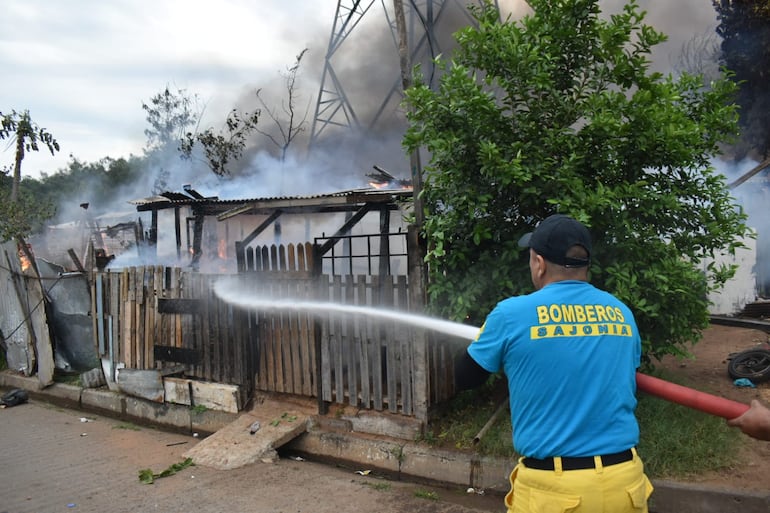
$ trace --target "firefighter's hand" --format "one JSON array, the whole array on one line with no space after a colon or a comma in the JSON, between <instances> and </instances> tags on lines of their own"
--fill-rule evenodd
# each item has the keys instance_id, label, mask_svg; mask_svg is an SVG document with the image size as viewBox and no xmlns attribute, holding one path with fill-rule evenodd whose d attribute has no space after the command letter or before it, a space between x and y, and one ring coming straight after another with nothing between
<instances>
[{"instance_id":1,"label":"firefighter's hand","mask_svg":"<svg viewBox=\"0 0 770 513\"><path fill-rule=\"evenodd\" d=\"M770 409L761 404L758 400L752 400L750 404L750 408L743 414L737 418L728 420L727 424L733 427L737 427L744 433L753 438L760 440L770 441Z\"/></svg>"}]
</instances>

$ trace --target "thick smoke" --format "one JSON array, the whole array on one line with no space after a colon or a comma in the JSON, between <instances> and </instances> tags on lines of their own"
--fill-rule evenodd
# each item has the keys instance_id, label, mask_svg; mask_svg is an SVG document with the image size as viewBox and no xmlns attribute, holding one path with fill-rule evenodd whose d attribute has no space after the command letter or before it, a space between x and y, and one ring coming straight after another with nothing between
<instances>
[{"instance_id":1,"label":"thick smoke","mask_svg":"<svg viewBox=\"0 0 770 513\"><path fill-rule=\"evenodd\" d=\"M241 96L234 105L218 109L222 119L205 122L216 129L231 107L245 113L262 107L258 133L252 134L244 157L225 179L214 175L199 154L188 162L171 155L160 166L168 175L168 190L180 192L186 183L204 196L225 199L238 199L319 194L367 186L367 175L376 164L399 178L409 178L408 159L401 143L406 124L400 95L400 73L396 40L392 31L393 13L383 11L384 6L391 10L391 3L375 3L334 54L330 64L359 123L348 126L313 126L333 19L318 20L313 28L303 32L304 42L291 35L298 43L282 67L269 76L257 76L252 84L243 84ZM641 0L639 5L647 11L646 23L667 34L669 40L655 48L652 57L652 70L674 74L685 50L697 38L708 38L716 25L716 14L709 0L685 0L667 3ZM405 2L410 46L419 50L412 64L420 63L425 80L436 82L438 73L432 69L432 60L439 55L449 56L454 48L453 33L471 21L464 1L448 0L441 6L433 2ZM270 138L281 141L278 122L287 127L286 110L287 92L284 78L295 57L306 48L296 79L295 124L303 129L291 144L284 160L280 158L280 149ZM129 200L150 196L159 170L157 165L144 173L148 180L121 191L118 197L105 201L116 211L137 218L135 207ZM735 189L735 195L752 217L750 222L757 227L763 218L753 205L763 204L765 192L757 193L749 182ZM78 204L94 201L84 193L93 189L83 183L84 197L73 198L60 207L61 221L84 219L97 213L84 211ZM531 11L524 0L500 0L501 17L516 19ZM716 167L728 177L735 177L756 163L740 163L729 168L719 161ZM605 16L620 13L625 2L621 0L600 1ZM427 22L429 4L434 4L434 41L426 39L423 24ZM142 214L145 227L149 226L149 214ZM255 94L258 89L265 105L260 105ZM313 127L318 139L309 144ZM210 109L206 116L214 119L218 113ZM326 89L333 85L327 76ZM419 16L411 8L419 6Z\"/></svg>"}]
</instances>

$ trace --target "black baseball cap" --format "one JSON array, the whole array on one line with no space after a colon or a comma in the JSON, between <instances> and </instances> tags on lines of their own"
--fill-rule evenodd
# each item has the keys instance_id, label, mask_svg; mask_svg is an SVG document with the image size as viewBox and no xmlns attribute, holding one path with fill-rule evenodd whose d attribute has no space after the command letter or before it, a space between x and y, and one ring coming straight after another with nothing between
<instances>
[{"instance_id":1,"label":"black baseball cap","mask_svg":"<svg viewBox=\"0 0 770 513\"><path fill-rule=\"evenodd\" d=\"M539 223L534 231L522 236L518 244L522 247L529 247L549 261L567 267L582 267L590 265L590 255L592 250L590 233L584 225L571 217L561 214L556 214L548 217ZM568 251L574 245L581 245L588 252L588 259L571 258L566 256Z\"/></svg>"}]
</instances>

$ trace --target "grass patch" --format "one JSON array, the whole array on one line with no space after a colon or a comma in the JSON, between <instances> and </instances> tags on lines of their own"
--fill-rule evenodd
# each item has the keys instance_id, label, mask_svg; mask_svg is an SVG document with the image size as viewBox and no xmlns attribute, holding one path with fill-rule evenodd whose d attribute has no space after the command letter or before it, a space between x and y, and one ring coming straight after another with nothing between
<instances>
[{"instance_id":1,"label":"grass patch","mask_svg":"<svg viewBox=\"0 0 770 513\"><path fill-rule=\"evenodd\" d=\"M439 497L436 492L418 489L419 490L415 490L414 495L415 497L434 501L438 501Z\"/></svg>"},{"instance_id":2,"label":"grass patch","mask_svg":"<svg viewBox=\"0 0 770 513\"><path fill-rule=\"evenodd\" d=\"M368 482L363 482L362 484L371 488L377 491L389 491L391 488L391 484L386 482L378 482L374 483Z\"/></svg>"},{"instance_id":3,"label":"grass patch","mask_svg":"<svg viewBox=\"0 0 770 513\"><path fill-rule=\"evenodd\" d=\"M716 471L728 468L737 462L739 450L744 441L739 430L728 427L723 419L645 394L639 394L639 404L637 410L641 433L639 451L644 461L646 473L651 477L664 478L687 478L702 472ZM675 381L672 377L666 375L663 379ZM678 383L688 387L687 383Z\"/></svg>"},{"instance_id":4,"label":"grass patch","mask_svg":"<svg viewBox=\"0 0 770 513\"><path fill-rule=\"evenodd\" d=\"M460 392L432 414L429 426L424 435L418 440L431 446L473 451L481 455L504 457L515 457L512 447L512 435L509 411L505 410L488 429L478 443L474 443L474 439L493 416L500 404L507 399L506 381L499 379L491 381L479 388Z\"/></svg>"},{"instance_id":5,"label":"grass patch","mask_svg":"<svg viewBox=\"0 0 770 513\"><path fill-rule=\"evenodd\" d=\"M190 408L193 414L201 414L205 413L208 409L205 405L199 405L201 404L193 406Z\"/></svg>"},{"instance_id":6,"label":"grass patch","mask_svg":"<svg viewBox=\"0 0 770 513\"><path fill-rule=\"evenodd\" d=\"M54 369L53 382L58 383L81 387L80 374L76 373L62 371L58 369Z\"/></svg>"},{"instance_id":7,"label":"grass patch","mask_svg":"<svg viewBox=\"0 0 770 513\"><path fill-rule=\"evenodd\" d=\"M724 420L677 404L640 393L637 411L641 435L638 449L644 461L646 474L653 478L686 478L702 473L726 469L736 464L740 448L745 442L739 430L727 426ZM432 414L428 430L418 441L431 446L471 451L480 455L512 459L519 457L512 448L512 436L509 410L504 411L476 445L473 440L492 416L499 405L508 396L504 379L489 383L475 390L461 392ZM669 376L660 376L668 381L677 381ZM679 383L685 386L693 386L686 383Z\"/></svg>"}]
</instances>

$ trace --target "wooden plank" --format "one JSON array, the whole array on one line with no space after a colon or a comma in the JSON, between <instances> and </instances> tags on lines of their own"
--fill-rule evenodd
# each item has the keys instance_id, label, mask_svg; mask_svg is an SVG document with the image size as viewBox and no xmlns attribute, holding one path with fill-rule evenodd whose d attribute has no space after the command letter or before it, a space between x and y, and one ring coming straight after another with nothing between
<instances>
[{"instance_id":1,"label":"wooden plank","mask_svg":"<svg viewBox=\"0 0 770 513\"><path fill-rule=\"evenodd\" d=\"M288 388L285 381L285 344L289 344L286 339L283 312L276 311L274 317L275 349L276 364L275 365L276 391L281 392L288 392ZM282 298L283 296L280 284L272 280L273 291L274 297ZM271 268L274 269L277 264L276 260L277 256L276 245L271 246Z\"/></svg>"},{"instance_id":2,"label":"wooden plank","mask_svg":"<svg viewBox=\"0 0 770 513\"><path fill-rule=\"evenodd\" d=\"M213 314L211 318L210 340L212 361L212 373L211 380L219 382L222 378L222 360L220 339L221 329L221 324L226 321L223 317L222 313L223 307L223 301L216 301L213 305Z\"/></svg>"},{"instance_id":3,"label":"wooden plank","mask_svg":"<svg viewBox=\"0 0 770 513\"><path fill-rule=\"evenodd\" d=\"M134 360L133 341L131 338L131 333L133 317L131 315L129 292L129 286L130 268L124 268L121 278L121 310L119 316L122 321L121 345L123 353L122 358L127 368L133 368L135 363Z\"/></svg>"},{"instance_id":4,"label":"wooden plank","mask_svg":"<svg viewBox=\"0 0 770 513\"><path fill-rule=\"evenodd\" d=\"M91 301L91 310L93 313L93 327L99 356L103 356L107 353L105 341L104 322L104 308L103 304L104 292L104 277L103 273L97 273L94 280L91 288L92 292Z\"/></svg>"},{"instance_id":5,"label":"wooden plank","mask_svg":"<svg viewBox=\"0 0 770 513\"><path fill-rule=\"evenodd\" d=\"M172 286L173 288L171 297L176 298L181 298L181 291L182 283L181 268L175 267L172 271ZM182 317L180 314L174 314L174 338L176 347L183 347L183 340Z\"/></svg>"},{"instance_id":6,"label":"wooden plank","mask_svg":"<svg viewBox=\"0 0 770 513\"><path fill-rule=\"evenodd\" d=\"M246 335L247 331L247 315L244 310L231 307L233 311L233 324L231 327L232 335L231 340L233 360L233 378L230 384L246 385L250 380L247 376L247 369L251 367L248 364L246 347L247 339Z\"/></svg>"},{"instance_id":7,"label":"wooden plank","mask_svg":"<svg viewBox=\"0 0 770 513\"><path fill-rule=\"evenodd\" d=\"M296 258L295 245L293 244L289 244L287 250L287 271L293 272L297 270L295 258Z\"/></svg>"},{"instance_id":8,"label":"wooden plank","mask_svg":"<svg viewBox=\"0 0 770 513\"><path fill-rule=\"evenodd\" d=\"M303 390L302 383L303 379L301 346L300 339L300 321L302 314L301 312L287 312L289 320L290 344L291 361L292 365L291 369L292 377L292 393L301 395ZM289 280L288 285L288 295L296 300L299 296L298 291L299 284L297 280Z\"/></svg>"},{"instance_id":9,"label":"wooden plank","mask_svg":"<svg viewBox=\"0 0 770 513\"><path fill-rule=\"evenodd\" d=\"M372 403L371 382L370 353L369 348L371 341L370 335L371 333L372 321L367 315L358 320L359 327L358 332L357 355L358 355L360 374L360 402L363 408L369 409ZM367 280L365 275L358 275L356 284L358 303L363 306L367 304Z\"/></svg>"},{"instance_id":10,"label":"wooden plank","mask_svg":"<svg viewBox=\"0 0 770 513\"><path fill-rule=\"evenodd\" d=\"M347 361L347 385L346 383L349 404L357 407L359 398L358 373L358 361L356 348L358 344L358 339L356 327L356 316L349 315L344 319L345 329L345 353ZM344 303L350 305L355 305L355 282L353 276L347 275L344 284Z\"/></svg>"},{"instance_id":11,"label":"wooden plank","mask_svg":"<svg viewBox=\"0 0 770 513\"><path fill-rule=\"evenodd\" d=\"M385 350L385 375L387 386L387 396L388 408L390 412L395 413L398 411L399 355L399 345L396 334L396 329L397 323L394 321L383 322L383 347ZM394 293L392 276L383 276L381 279L381 287L382 307L390 309L394 303Z\"/></svg>"},{"instance_id":12,"label":"wooden plank","mask_svg":"<svg viewBox=\"0 0 770 513\"><path fill-rule=\"evenodd\" d=\"M250 271L256 270L255 266L255 262L254 249L251 247L247 247L246 250L246 269Z\"/></svg>"},{"instance_id":13,"label":"wooden plank","mask_svg":"<svg viewBox=\"0 0 770 513\"><path fill-rule=\"evenodd\" d=\"M278 250L278 269L285 272L287 269L287 260L286 249L284 245L279 245Z\"/></svg>"},{"instance_id":14,"label":"wooden plank","mask_svg":"<svg viewBox=\"0 0 770 513\"><path fill-rule=\"evenodd\" d=\"M201 310L198 316L198 335L199 339L196 348L202 355L210 354L210 348L211 342L209 338L209 318L210 314L209 309L209 305L222 300L213 293L212 284L210 281L205 282L201 281L199 295L200 299L207 299L202 301ZM210 381L210 363L204 359L196 368L196 375Z\"/></svg>"},{"instance_id":15,"label":"wooden plank","mask_svg":"<svg viewBox=\"0 0 770 513\"><path fill-rule=\"evenodd\" d=\"M302 394L309 397L315 396L314 384L315 374L314 349L313 329L312 331L313 322L312 318L305 312L302 312L298 315L299 329L298 337L300 342L300 350L302 353ZM301 297L307 300L312 300L313 298L308 297L308 291L309 283L305 280L301 280Z\"/></svg>"},{"instance_id":16,"label":"wooden plank","mask_svg":"<svg viewBox=\"0 0 770 513\"><path fill-rule=\"evenodd\" d=\"M39 275L35 276L22 276L26 283L27 303L23 304L25 316L29 318L34 333L37 367L37 377L40 384L45 387L54 383L54 372L55 368L52 339L46 312L48 309L44 306L48 301L43 289ZM36 266L32 266L32 271L37 274Z\"/></svg>"},{"instance_id":17,"label":"wooden plank","mask_svg":"<svg viewBox=\"0 0 770 513\"><path fill-rule=\"evenodd\" d=\"M137 358L138 364L137 368L143 369L147 369L146 350L147 342L145 338L144 326L145 322L144 301L144 277L145 267L139 267L137 270L135 285L135 302L136 324L137 352Z\"/></svg>"},{"instance_id":18,"label":"wooden plank","mask_svg":"<svg viewBox=\"0 0 770 513\"><path fill-rule=\"evenodd\" d=\"M402 407L402 413L406 415L413 415L412 390L413 362L411 341L415 330L409 328L405 325L399 325L399 339L401 348L400 353L400 374L401 378L400 389L400 396ZM396 283L396 296L399 310L407 311L408 292L407 281L407 277L403 275L398 275Z\"/></svg>"},{"instance_id":19,"label":"wooden plank","mask_svg":"<svg viewBox=\"0 0 770 513\"><path fill-rule=\"evenodd\" d=\"M257 380L259 389L265 391L269 390L267 377L268 373L267 360L267 333L265 316L263 312L254 312L255 320L257 331L257 355L258 360L257 369L258 369Z\"/></svg>"},{"instance_id":20,"label":"wooden plank","mask_svg":"<svg viewBox=\"0 0 770 513\"><path fill-rule=\"evenodd\" d=\"M344 378L344 351L343 322L339 315L333 315L330 320L330 326L333 326L331 347L332 349L332 363L334 375L334 381L335 399L338 404L344 404L344 398L345 387ZM335 275L332 280L332 301L336 303L341 303L342 299L342 287L341 276Z\"/></svg>"},{"instance_id":21,"label":"wooden plank","mask_svg":"<svg viewBox=\"0 0 770 513\"><path fill-rule=\"evenodd\" d=\"M67 252L71 259L77 271L82 273L86 273L86 271L77 255L74 250L75 249L69 248Z\"/></svg>"},{"instance_id":22,"label":"wooden plank","mask_svg":"<svg viewBox=\"0 0 770 513\"><path fill-rule=\"evenodd\" d=\"M382 326L379 322L373 326L375 337L372 341L370 355L372 366L373 407L380 412L383 408L383 399L384 395L383 386L384 381L383 370L384 363L383 354L383 339ZM375 275L371 277L372 306L380 307L380 299L381 283L379 277Z\"/></svg>"},{"instance_id":23,"label":"wooden plank","mask_svg":"<svg viewBox=\"0 0 770 513\"><path fill-rule=\"evenodd\" d=\"M330 332L331 320L330 316L326 315L322 317L319 316L321 328L320 341L320 354L316 356L320 358L319 363L321 378L322 400L328 402L332 402L332 365L331 336ZM329 301L330 278L328 275L324 275L319 285L319 301Z\"/></svg>"},{"instance_id":24,"label":"wooden plank","mask_svg":"<svg viewBox=\"0 0 770 513\"><path fill-rule=\"evenodd\" d=\"M232 383L234 379L234 369L233 362L234 356L232 351L233 347L232 327L234 323L233 309L230 304L223 302L222 307L222 313L226 321L220 324L221 331L218 341L220 345L222 353L222 382L227 383Z\"/></svg>"},{"instance_id":25,"label":"wooden plank","mask_svg":"<svg viewBox=\"0 0 770 513\"><path fill-rule=\"evenodd\" d=\"M163 298L164 274L164 267L159 265L152 267L153 280L152 281L152 299L151 299L153 306L152 323L151 330L153 343L167 344L168 340L163 338L163 318L164 316L157 312L157 305L159 300Z\"/></svg>"},{"instance_id":26,"label":"wooden plank","mask_svg":"<svg viewBox=\"0 0 770 513\"><path fill-rule=\"evenodd\" d=\"M130 329L130 333L132 352L132 368L141 369L141 362L139 358L140 350L137 328L137 299L136 290L137 270L136 266L129 269L128 300L129 300L128 311L131 324Z\"/></svg>"},{"instance_id":27,"label":"wooden plank","mask_svg":"<svg viewBox=\"0 0 770 513\"><path fill-rule=\"evenodd\" d=\"M265 245L260 248L259 255L260 253L260 259L259 263L258 270L266 271L270 270L270 262L269 249L267 245Z\"/></svg>"},{"instance_id":28,"label":"wooden plank","mask_svg":"<svg viewBox=\"0 0 770 513\"><path fill-rule=\"evenodd\" d=\"M155 319L157 304L154 287L154 282L155 276L154 267L146 267L145 272L144 298L145 326L144 330L145 336L145 364L146 368L151 369L155 367L154 350L154 345L156 340L154 335Z\"/></svg>"},{"instance_id":29,"label":"wooden plank","mask_svg":"<svg viewBox=\"0 0 770 513\"><path fill-rule=\"evenodd\" d=\"M108 273L110 288L110 297L108 315L108 320L111 330L110 334L112 354L115 362L121 362L125 363L123 348L121 342L121 322L120 318L121 306L120 294L121 290L121 273L113 272Z\"/></svg>"}]
</instances>

